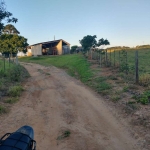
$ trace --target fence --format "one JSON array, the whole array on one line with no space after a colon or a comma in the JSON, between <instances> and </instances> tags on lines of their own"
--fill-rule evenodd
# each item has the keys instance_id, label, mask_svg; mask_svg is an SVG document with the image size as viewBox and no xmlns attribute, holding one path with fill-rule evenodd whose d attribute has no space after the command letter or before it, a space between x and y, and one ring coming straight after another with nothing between
<instances>
[{"instance_id":1,"label":"fence","mask_svg":"<svg viewBox=\"0 0 150 150\"><path fill-rule=\"evenodd\" d=\"M95 60L100 66L101 67L111 67L118 70L122 75L130 80L134 81L136 83L146 85L150 84L150 58L150 49L134 50L136 49L122 50L110 50L104 49L106 50L96 51L88 51L86 55L87 55L88 59Z\"/></svg>"},{"instance_id":2,"label":"fence","mask_svg":"<svg viewBox=\"0 0 150 150\"><path fill-rule=\"evenodd\" d=\"M9 69L12 63L14 64L18 64L18 57L17 56L13 56L9 54L7 55L4 54L0 56L0 70L1 70L5 71L8 67Z\"/></svg>"}]
</instances>

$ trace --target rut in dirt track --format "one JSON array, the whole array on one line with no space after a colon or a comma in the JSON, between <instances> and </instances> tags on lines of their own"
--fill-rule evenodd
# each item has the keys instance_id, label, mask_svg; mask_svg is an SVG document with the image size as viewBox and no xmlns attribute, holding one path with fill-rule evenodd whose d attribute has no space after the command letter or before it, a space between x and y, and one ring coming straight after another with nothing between
<instances>
[{"instance_id":1,"label":"rut in dirt track","mask_svg":"<svg viewBox=\"0 0 150 150\"><path fill-rule=\"evenodd\" d=\"M12 108L9 114L5 115L0 118L0 136L7 132L13 132L21 126L26 125L30 125L34 128L35 134L35 139L37 142L37 150L104 150L130 150L137 149L135 146L136 143L123 127L110 112L101 98L100 98L93 92L89 88L85 86L79 81L67 75L65 71L62 70L55 67L45 67L40 65L34 64L27 64L23 63L24 67L28 70L31 76L24 85L25 91L21 97L19 102L12 106ZM71 135L67 138L57 139L61 135L63 131L70 131Z\"/></svg>"}]
</instances>

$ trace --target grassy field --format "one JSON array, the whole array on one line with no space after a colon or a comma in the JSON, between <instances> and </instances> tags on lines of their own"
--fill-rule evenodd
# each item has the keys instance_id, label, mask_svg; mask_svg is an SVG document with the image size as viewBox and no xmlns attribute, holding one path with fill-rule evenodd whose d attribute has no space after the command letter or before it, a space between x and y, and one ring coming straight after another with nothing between
<instances>
[{"instance_id":1,"label":"grassy field","mask_svg":"<svg viewBox=\"0 0 150 150\"><path fill-rule=\"evenodd\" d=\"M141 75L147 73L145 74L150 74L150 66L149 68L150 62L150 49L138 49L139 66L139 74ZM133 71L134 73L135 69L135 49L130 49L125 51L127 51L127 62L129 66L130 71L132 72ZM115 54L116 56L116 63L119 63L119 51L114 52L117 53ZM113 51L112 54L112 62L114 62L114 53ZM120 56L123 57L121 51L120 52ZM108 57L109 59L109 55L108 53Z\"/></svg>"},{"instance_id":2,"label":"grassy field","mask_svg":"<svg viewBox=\"0 0 150 150\"><path fill-rule=\"evenodd\" d=\"M150 50L149 48L145 49L147 48L143 49L127 49L123 52L123 50L116 50L114 53L114 50L108 50L107 53L107 58L108 62L107 64L112 66L112 69L115 65L115 68L120 68L120 74L126 78L135 82L135 54L136 50L138 50L138 58L139 66L138 64L139 72L139 81L141 85L150 85L150 58ZM103 54L102 55L102 66L106 66L106 57L105 53ZM94 57L95 59L98 54L95 52L94 51L93 57ZM126 58L126 53L124 52L127 52L127 56Z\"/></svg>"},{"instance_id":3,"label":"grassy field","mask_svg":"<svg viewBox=\"0 0 150 150\"><path fill-rule=\"evenodd\" d=\"M45 66L49 66L52 65L61 68L66 69L71 76L76 76L76 78L78 78L83 82L87 82L92 76L92 71L90 69L90 65L85 58L81 55L64 55L62 56L50 56L32 57L23 57L19 59L19 61L28 62L37 63Z\"/></svg>"}]
</instances>

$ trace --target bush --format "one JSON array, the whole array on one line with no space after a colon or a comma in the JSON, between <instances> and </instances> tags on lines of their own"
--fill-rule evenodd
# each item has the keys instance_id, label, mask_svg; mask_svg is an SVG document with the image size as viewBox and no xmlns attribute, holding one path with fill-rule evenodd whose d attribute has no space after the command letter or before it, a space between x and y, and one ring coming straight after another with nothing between
<instances>
[{"instance_id":1,"label":"bush","mask_svg":"<svg viewBox=\"0 0 150 150\"><path fill-rule=\"evenodd\" d=\"M7 111L5 107L0 105L0 114L6 113Z\"/></svg>"},{"instance_id":2,"label":"bush","mask_svg":"<svg viewBox=\"0 0 150 150\"><path fill-rule=\"evenodd\" d=\"M17 97L13 97L9 98L4 102L12 104L18 101L20 99Z\"/></svg>"},{"instance_id":3,"label":"bush","mask_svg":"<svg viewBox=\"0 0 150 150\"><path fill-rule=\"evenodd\" d=\"M13 97L20 96L21 92L22 90L23 92L23 90L22 86L14 86L10 88L8 92L8 95Z\"/></svg>"},{"instance_id":4,"label":"bush","mask_svg":"<svg viewBox=\"0 0 150 150\"><path fill-rule=\"evenodd\" d=\"M9 77L11 81L20 81L21 75L21 66L20 65L17 65L13 66L10 70Z\"/></svg>"},{"instance_id":5,"label":"bush","mask_svg":"<svg viewBox=\"0 0 150 150\"><path fill-rule=\"evenodd\" d=\"M102 91L107 90L112 88L111 85L106 82L103 81L104 82L100 82L102 83L98 84L96 88L99 93Z\"/></svg>"},{"instance_id":6,"label":"bush","mask_svg":"<svg viewBox=\"0 0 150 150\"><path fill-rule=\"evenodd\" d=\"M150 101L150 91L147 91L142 94L140 96L138 100L138 102L143 103L141 104L147 105Z\"/></svg>"}]
</instances>

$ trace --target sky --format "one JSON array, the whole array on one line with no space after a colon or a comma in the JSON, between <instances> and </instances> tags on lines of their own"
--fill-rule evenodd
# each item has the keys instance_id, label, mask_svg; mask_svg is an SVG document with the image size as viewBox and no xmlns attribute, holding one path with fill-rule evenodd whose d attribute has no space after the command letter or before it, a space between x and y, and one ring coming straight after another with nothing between
<instances>
[{"instance_id":1,"label":"sky","mask_svg":"<svg viewBox=\"0 0 150 150\"><path fill-rule=\"evenodd\" d=\"M21 35L28 39L28 43L31 45L32 44L54 40L54 35L56 40L59 39L63 39L71 44L71 46L76 45L80 45L79 42L84 36L89 35L97 35L97 40L101 38L108 39L110 43L110 46L128 46L133 47L133 46L150 44L150 0L5 0L7 10L12 13L14 17L18 18L18 22L13 25L19 30Z\"/></svg>"}]
</instances>

